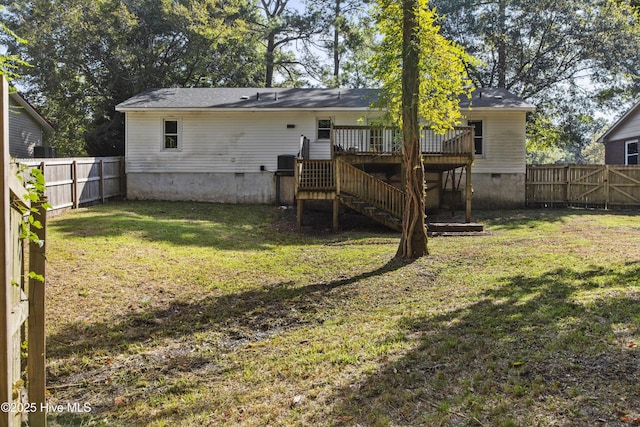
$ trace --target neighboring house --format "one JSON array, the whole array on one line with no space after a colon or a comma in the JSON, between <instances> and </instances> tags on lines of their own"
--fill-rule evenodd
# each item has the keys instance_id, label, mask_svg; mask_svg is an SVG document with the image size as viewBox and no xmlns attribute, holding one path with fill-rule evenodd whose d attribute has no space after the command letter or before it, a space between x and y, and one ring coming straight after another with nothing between
<instances>
[{"instance_id":1,"label":"neighboring house","mask_svg":"<svg viewBox=\"0 0 640 427\"><path fill-rule=\"evenodd\" d=\"M618 119L597 141L605 144L605 164L612 165L640 165L639 156L640 130L640 102L638 102Z\"/></svg>"},{"instance_id":2,"label":"neighboring house","mask_svg":"<svg viewBox=\"0 0 640 427\"><path fill-rule=\"evenodd\" d=\"M9 103L10 107L9 114L9 147L10 155L15 158L30 158L34 156L35 147L41 147L43 144L43 132L50 132L54 130L53 126L21 95L17 91L9 94Z\"/></svg>"},{"instance_id":3,"label":"neighboring house","mask_svg":"<svg viewBox=\"0 0 640 427\"><path fill-rule=\"evenodd\" d=\"M304 152L304 159L330 160L340 156L348 160L348 154L359 154L356 167L381 177L388 184L401 186L400 154L395 151L398 147L396 133L390 134L395 141L390 145L381 132L368 125L379 123L383 112L370 107L379 92L368 89L205 88L150 89L118 105L115 110L125 113L125 147L128 198L135 199L191 200L233 203L292 203L293 180L289 177L281 181L278 177L294 167L285 161ZM470 136L469 142L476 152L473 168L474 207L524 207L526 162L525 157L525 114L535 108L502 89L483 89L475 92L469 109L469 99L461 103L466 124L475 126L475 136ZM443 187L443 170L463 167L473 161L473 151L466 156L444 166L441 160L430 175L440 177L429 184L433 188ZM308 138L309 143L301 150L301 136ZM449 142L440 140L439 150ZM436 159L438 152L424 158Z\"/></svg>"}]
</instances>

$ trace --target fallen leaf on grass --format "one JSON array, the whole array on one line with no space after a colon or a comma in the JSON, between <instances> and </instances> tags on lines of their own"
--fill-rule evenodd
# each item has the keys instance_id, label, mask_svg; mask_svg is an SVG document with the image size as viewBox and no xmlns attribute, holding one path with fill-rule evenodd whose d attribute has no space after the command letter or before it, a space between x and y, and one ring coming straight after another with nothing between
<instances>
[{"instance_id":1,"label":"fallen leaf on grass","mask_svg":"<svg viewBox=\"0 0 640 427\"><path fill-rule=\"evenodd\" d=\"M292 402L292 406L297 406L301 404L304 401L305 397L304 395L297 395L293 398Z\"/></svg>"},{"instance_id":2,"label":"fallen leaf on grass","mask_svg":"<svg viewBox=\"0 0 640 427\"><path fill-rule=\"evenodd\" d=\"M620 420L623 422L628 423L632 425L640 425L640 417L636 418L632 418L627 416L625 416L620 418Z\"/></svg>"},{"instance_id":3,"label":"fallen leaf on grass","mask_svg":"<svg viewBox=\"0 0 640 427\"><path fill-rule=\"evenodd\" d=\"M632 348L636 346L636 343L632 341L630 342L626 345L630 348Z\"/></svg>"}]
</instances>

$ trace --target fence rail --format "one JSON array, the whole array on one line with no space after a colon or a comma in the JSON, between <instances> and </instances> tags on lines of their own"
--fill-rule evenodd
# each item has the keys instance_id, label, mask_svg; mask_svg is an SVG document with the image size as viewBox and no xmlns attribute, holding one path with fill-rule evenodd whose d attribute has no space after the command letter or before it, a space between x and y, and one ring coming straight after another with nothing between
<instances>
[{"instance_id":1,"label":"fence rail","mask_svg":"<svg viewBox=\"0 0 640 427\"><path fill-rule=\"evenodd\" d=\"M46 185L45 194L53 211L68 208L77 208L81 205L97 202L104 203L106 199L125 195L124 157L92 157L87 158L35 159L17 159L16 163L20 166L31 168L40 168L44 174Z\"/></svg>"},{"instance_id":2,"label":"fence rail","mask_svg":"<svg viewBox=\"0 0 640 427\"><path fill-rule=\"evenodd\" d=\"M572 165L568 166L527 166L526 191L526 205L532 207L545 206L583 206L608 208L613 207L640 207L640 166L588 165Z\"/></svg>"}]
</instances>

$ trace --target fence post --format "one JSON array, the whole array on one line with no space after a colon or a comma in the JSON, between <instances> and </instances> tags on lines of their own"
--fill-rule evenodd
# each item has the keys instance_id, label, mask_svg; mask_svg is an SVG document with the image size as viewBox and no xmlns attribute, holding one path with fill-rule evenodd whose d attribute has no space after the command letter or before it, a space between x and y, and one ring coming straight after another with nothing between
<instances>
[{"instance_id":1,"label":"fence post","mask_svg":"<svg viewBox=\"0 0 640 427\"><path fill-rule=\"evenodd\" d=\"M569 180L570 180L570 166L566 166L564 169L564 199L567 203L569 206L571 202L570 197L571 199L571 188Z\"/></svg>"},{"instance_id":2,"label":"fence post","mask_svg":"<svg viewBox=\"0 0 640 427\"><path fill-rule=\"evenodd\" d=\"M46 426L46 367L45 328L45 283L33 278L29 278L28 298L29 304L28 331L28 343L27 380L29 403L34 404L36 410L29 413L29 425L36 426ZM29 267L30 271L45 278L46 262L46 225L47 211L43 206L43 202L38 202L33 213L36 220L40 221L42 228L33 228L40 242L30 242L29 251Z\"/></svg>"},{"instance_id":3,"label":"fence post","mask_svg":"<svg viewBox=\"0 0 640 427\"><path fill-rule=\"evenodd\" d=\"M0 190L1 194L0 209L0 227L2 234L0 241L0 278L2 282L0 294L0 403L12 403L12 342L10 308L11 296L11 260L10 255L11 247L10 216L9 171L9 114L8 83L4 77L0 75L0 135ZM0 411L0 426L8 426L12 424L12 417L10 411Z\"/></svg>"},{"instance_id":4,"label":"fence post","mask_svg":"<svg viewBox=\"0 0 640 427\"><path fill-rule=\"evenodd\" d=\"M331 161L330 167L334 172L335 195L333 201L333 220L332 222L333 230L338 230L339 226L339 211L340 207L339 200L339 196L341 192L341 169L340 165L342 161L335 159Z\"/></svg>"},{"instance_id":5,"label":"fence post","mask_svg":"<svg viewBox=\"0 0 640 427\"><path fill-rule=\"evenodd\" d=\"M604 194L605 198L604 205L605 211L606 209L607 211L610 200L610 189L609 184L610 174L609 166L605 164L603 174L604 183L603 181L604 187Z\"/></svg>"},{"instance_id":6,"label":"fence post","mask_svg":"<svg viewBox=\"0 0 640 427\"><path fill-rule=\"evenodd\" d=\"M76 209L79 207L80 199L79 190L78 173L77 162L75 159L72 163L72 167L73 193L73 208Z\"/></svg>"},{"instance_id":7,"label":"fence post","mask_svg":"<svg viewBox=\"0 0 640 427\"><path fill-rule=\"evenodd\" d=\"M120 176L119 181L120 195L123 199L125 198L127 194L126 170L126 166L125 157L120 157L119 160L119 174Z\"/></svg>"},{"instance_id":8,"label":"fence post","mask_svg":"<svg viewBox=\"0 0 640 427\"><path fill-rule=\"evenodd\" d=\"M101 159L99 162L99 193L102 205L103 204L105 203L104 182L105 177L104 176L104 160Z\"/></svg>"}]
</instances>

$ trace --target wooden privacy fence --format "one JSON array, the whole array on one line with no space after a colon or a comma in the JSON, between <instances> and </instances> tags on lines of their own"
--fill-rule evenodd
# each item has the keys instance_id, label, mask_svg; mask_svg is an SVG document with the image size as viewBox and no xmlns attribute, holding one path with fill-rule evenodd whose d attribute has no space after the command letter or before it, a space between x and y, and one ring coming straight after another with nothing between
<instances>
[{"instance_id":1,"label":"wooden privacy fence","mask_svg":"<svg viewBox=\"0 0 640 427\"><path fill-rule=\"evenodd\" d=\"M125 195L124 157L92 157L87 158L33 159L17 159L15 163L28 168L40 168L44 174L46 186L45 195L53 210L68 208L77 208L83 204L99 202L104 203L106 199Z\"/></svg>"},{"instance_id":2,"label":"wooden privacy fence","mask_svg":"<svg viewBox=\"0 0 640 427\"><path fill-rule=\"evenodd\" d=\"M27 416L31 426L46 426L45 374L45 283L37 279L35 275L45 276L46 210L39 206L37 218L42 224L42 228L31 227L37 235L37 242L24 238L24 228L29 226L29 221L24 221L26 212L34 207L26 197L27 191L16 175L17 171L10 163L8 144L8 83L2 78L0 102L0 146L1 150L0 183L2 194L0 201L2 236L0 247L0 274L2 278L2 290L0 298L0 427L20 426ZM27 359L22 353L26 341Z\"/></svg>"},{"instance_id":3,"label":"wooden privacy fence","mask_svg":"<svg viewBox=\"0 0 640 427\"><path fill-rule=\"evenodd\" d=\"M616 208L627 208L640 207L640 166L590 165L548 166L527 166L526 183L526 205L532 207L549 206L574 206Z\"/></svg>"}]
</instances>

